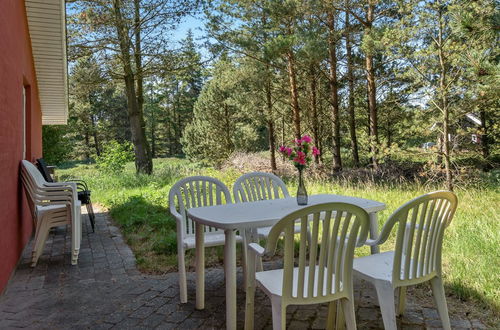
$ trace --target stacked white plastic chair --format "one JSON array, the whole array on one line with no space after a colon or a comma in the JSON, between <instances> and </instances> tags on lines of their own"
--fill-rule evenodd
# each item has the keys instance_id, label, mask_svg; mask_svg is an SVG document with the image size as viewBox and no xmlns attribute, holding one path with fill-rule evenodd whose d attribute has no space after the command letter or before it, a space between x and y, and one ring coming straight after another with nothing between
<instances>
[{"instance_id":1,"label":"stacked white plastic chair","mask_svg":"<svg viewBox=\"0 0 500 330\"><path fill-rule=\"evenodd\" d=\"M352 276L352 266L355 246L361 244L367 239L369 224L369 217L365 210L353 205L344 203L326 203L307 207L289 214L283 218L271 229L265 249L256 243L249 244L248 267L249 273L247 291L245 329L253 329L254 323L254 306L255 282L271 299L273 319L273 329L285 329L286 323L286 306L293 305L316 304L330 302L331 307L335 306L334 300L339 300L344 314L348 329L356 329ZM276 250L278 239L284 233L284 254L283 258L284 268L280 269L257 272L255 264L257 258L266 255L273 256ZM295 250L295 237L300 236L298 256ZM299 235L294 235L295 228L298 223L301 229ZM311 242L308 243L307 234L310 221ZM328 328L334 328L331 323Z\"/></svg>"},{"instance_id":2,"label":"stacked white plastic chair","mask_svg":"<svg viewBox=\"0 0 500 330\"><path fill-rule=\"evenodd\" d=\"M192 220L187 217L187 210L194 207L200 207L232 203L231 195L227 187L220 181L214 178L203 176L193 176L181 180L173 185L169 193L169 208L177 223L177 246L180 295L181 303L187 303L187 282L186 277L185 254L186 250L195 248L195 225ZM225 239L224 231L207 226L205 226L204 244L207 247L219 246L224 245ZM237 234L236 238L238 242L242 242L242 237ZM243 265L246 265L245 255L247 254L243 253Z\"/></svg>"},{"instance_id":3,"label":"stacked white plastic chair","mask_svg":"<svg viewBox=\"0 0 500 330\"><path fill-rule=\"evenodd\" d=\"M33 244L32 258L31 267L36 266L38 260L43 251L45 243L51 228L69 224L71 227L71 262L73 265L77 264L81 240L82 231L81 224L81 203L78 201L76 183L72 182L47 183L36 167L30 162L23 159L21 169L21 177L35 225L35 236Z\"/></svg>"},{"instance_id":4,"label":"stacked white plastic chair","mask_svg":"<svg viewBox=\"0 0 500 330\"><path fill-rule=\"evenodd\" d=\"M373 283L376 289L381 310L385 329L397 329L394 294L395 289L399 289L399 298L398 315L404 314L406 287L427 281L431 282L434 298L444 329L451 329L443 284L441 264L441 257L443 237L445 228L450 224L457 206L457 197L452 192L444 191L438 191L421 196L405 204L393 213L384 225L379 238L374 241L368 241L368 245L378 245L386 241L394 225L398 224L397 238L394 251L387 252L354 259L354 275Z\"/></svg>"}]
</instances>

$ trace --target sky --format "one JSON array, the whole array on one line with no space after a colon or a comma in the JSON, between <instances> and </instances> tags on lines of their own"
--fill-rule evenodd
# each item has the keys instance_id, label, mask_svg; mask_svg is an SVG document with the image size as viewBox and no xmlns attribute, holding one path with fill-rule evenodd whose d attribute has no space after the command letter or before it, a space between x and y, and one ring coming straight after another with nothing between
<instances>
[{"instance_id":1,"label":"sky","mask_svg":"<svg viewBox=\"0 0 500 330\"><path fill-rule=\"evenodd\" d=\"M187 16L174 32L173 36L173 40L179 41L185 38L189 29L191 29L193 33L195 40L196 40L203 36L203 22L201 17L194 16Z\"/></svg>"}]
</instances>

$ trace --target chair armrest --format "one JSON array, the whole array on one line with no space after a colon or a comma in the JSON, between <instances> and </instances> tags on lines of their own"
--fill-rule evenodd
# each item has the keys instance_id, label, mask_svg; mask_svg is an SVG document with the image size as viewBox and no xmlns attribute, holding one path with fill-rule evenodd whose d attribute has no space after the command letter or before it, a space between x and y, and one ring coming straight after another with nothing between
<instances>
[{"instance_id":1,"label":"chair armrest","mask_svg":"<svg viewBox=\"0 0 500 330\"><path fill-rule=\"evenodd\" d=\"M88 187L88 186L84 180L73 178L72 178L65 180L68 182L74 182L76 183L78 187L83 187L83 190L89 190Z\"/></svg>"},{"instance_id":2,"label":"chair armrest","mask_svg":"<svg viewBox=\"0 0 500 330\"><path fill-rule=\"evenodd\" d=\"M256 256L260 256L261 258L264 254L265 256L265 248L256 243L251 243L247 245L252 252L254 252Z\"/></svg>"},{"instance_id":3,"label":"chair armrest","mask_svg":"<svg viewBox=\"0 0 500 330\"><path fill-rule=\"evenodd\" d=\"M372 246L376 246L380 244L379 239L374 239L376 240L371 239L367 239L365 242L365 245Z\"/></svg>"}]
</instances>

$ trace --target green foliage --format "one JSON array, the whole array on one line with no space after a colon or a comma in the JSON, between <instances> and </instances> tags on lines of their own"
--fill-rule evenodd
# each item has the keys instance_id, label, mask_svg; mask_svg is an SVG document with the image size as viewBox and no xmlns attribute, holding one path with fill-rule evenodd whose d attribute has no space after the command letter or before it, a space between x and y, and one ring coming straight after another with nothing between
<instances>
[{"instance_id":1,"label":"green foliage","mask_svg":"<svg viewBox=\"0 0 500 330\"><path fill-rule=\"evenodd\" d=\"M123 143L120 143L116 141L112 141L105 145L101 155L95 159L99 169L107 173L119 173L123 171L126 163L131 161L134 159L133 148L131 144L127 142Z\"/></svg>"},{"instance_id":2,"label":"green foliage","mask_svg":"<svg viewBox=\"0 0 500 330\"><path fill-rule=\"evenodd\" d=\"M219 164L226 159L236 150L253 151L259 138L255 125L251 125L251 112L246 111L245 107L240 103L242 95L246 93L248 85L243 68L226 61L219 61L215 66L212 79L205 84L194 106L194 118L186 127L182 140L184 152L190 159L205 160L213 164Z\"/></svg>"},{"instance_id":3,"label":"green foliage","mask_svg":"<svg viewBox=\"0 0 500 330\"><path fill-rule=\"evenodd\" d=\"M60 126L46 125L42 127L42 138L43 156L45 160L48 164L52 164L56 165L69 159L68 158L71 154L73 147L72 141L68 138L67 134L68 130L69 130L67 126Z\"/></svg>"}]
</instances>

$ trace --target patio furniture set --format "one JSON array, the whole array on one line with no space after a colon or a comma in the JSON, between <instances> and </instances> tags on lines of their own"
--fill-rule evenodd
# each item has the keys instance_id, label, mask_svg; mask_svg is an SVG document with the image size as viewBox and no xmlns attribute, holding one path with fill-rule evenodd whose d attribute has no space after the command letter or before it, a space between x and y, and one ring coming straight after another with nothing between
<instances>
[{"instance_id":1,"label":"patio furniture set","mask_svg":"<svg viewBox=\"0 0 500 330\"><path fill-rule=\"evenodd\" d=\"M233 187L234 204L228 188L216 178L198 176L182 179L173 186L169 195L170 211L177 221L180 300L187 303L187 292L185 262L185 250L195 248L196 270L196 309L205 308L204 283L204 247L224 245L224 267L226 286L226 329L236 329L236 244L241 242L244 285L246 296L245 329L254 329L254 296L257 285L271 298L274 329L286 329L286 306L291 305L329 303L328 326L356 329L352 277L356 276L375 284L385 329L396 329L395 289L398 294L398 316L404 312L405 306L406 287L429 281L444 329L451 329L441 274L441 250L444 232L453 217L457 204L457 198L452 192L440 191L423 195L404 204L389 217L378 236L377 212L386 208L383 203L366 199L329 194L311 196L308 206L301 206L291 197L283 181L273 174L256 172L239 177ZM279 240L283 240L283 268L268 270L262 269L262 256L275 256ZM386 241L397 224L395 250L379 254L378 246ZM372 254L364 257L354 258L355 247L370 245ZM259 245L260 239L267 239L266 248Z\"/></svg>"},{"instance_id":2,"label":"patio furniture set","mask_svg":"<svg viewBox=\"0 0 500 330\"><path fill-rule=\"evenodd\" d=\"M237 319L236 306L236 243L242 244L243 283L246 294L245 329L254 329L254 296L257 285L271 299L273 329L286 329L286 306L295 305L329 303L328 327L356 328L353 288L353 275L375 284L385 329L396 329L396 314L400 315L405 311L405 287L430 281L443 329L451 329L441 274L441 250L444 232L453 217L457 204L457 198L452 192L442 191L426 194L404 204L389 217L379 235L377 213L386 208L383 203L366 199L331 194L311 195L307 206L299 205L290 195L284 182L274 174L256 172L242 175L233 186L234 203L229 189L220 181L212 177L198 176L185 178L174 184L169 193L169 208L177 223L177 236L180 302L188 302L185 257L186 250L195 248L196 278L196 309L205 309L205 278L204 259L205 247L224 245L224 264L226 299L226 329L236 329ZM51 228L68 224L72 227L71 264L77 264L82 232L80 212L82 202L90 206L89 217L94 229L94 219L91 211L90 192L84 182L49 182L32 163L22 160L21 176L35 224L35 233L31 266L35 267ZM263 270L262 258L276 255L277 248L282 251L283 269ZM397 229L395 250L379 253L378 246L386 241L396 225ZM355 248L364 245L371 246L371 255L358 258L354 257ZM394 291L398 293L398 308L396 313ZM265 248L259 245L262 238L266 240Z\"/></svg>"}]
</instances>

